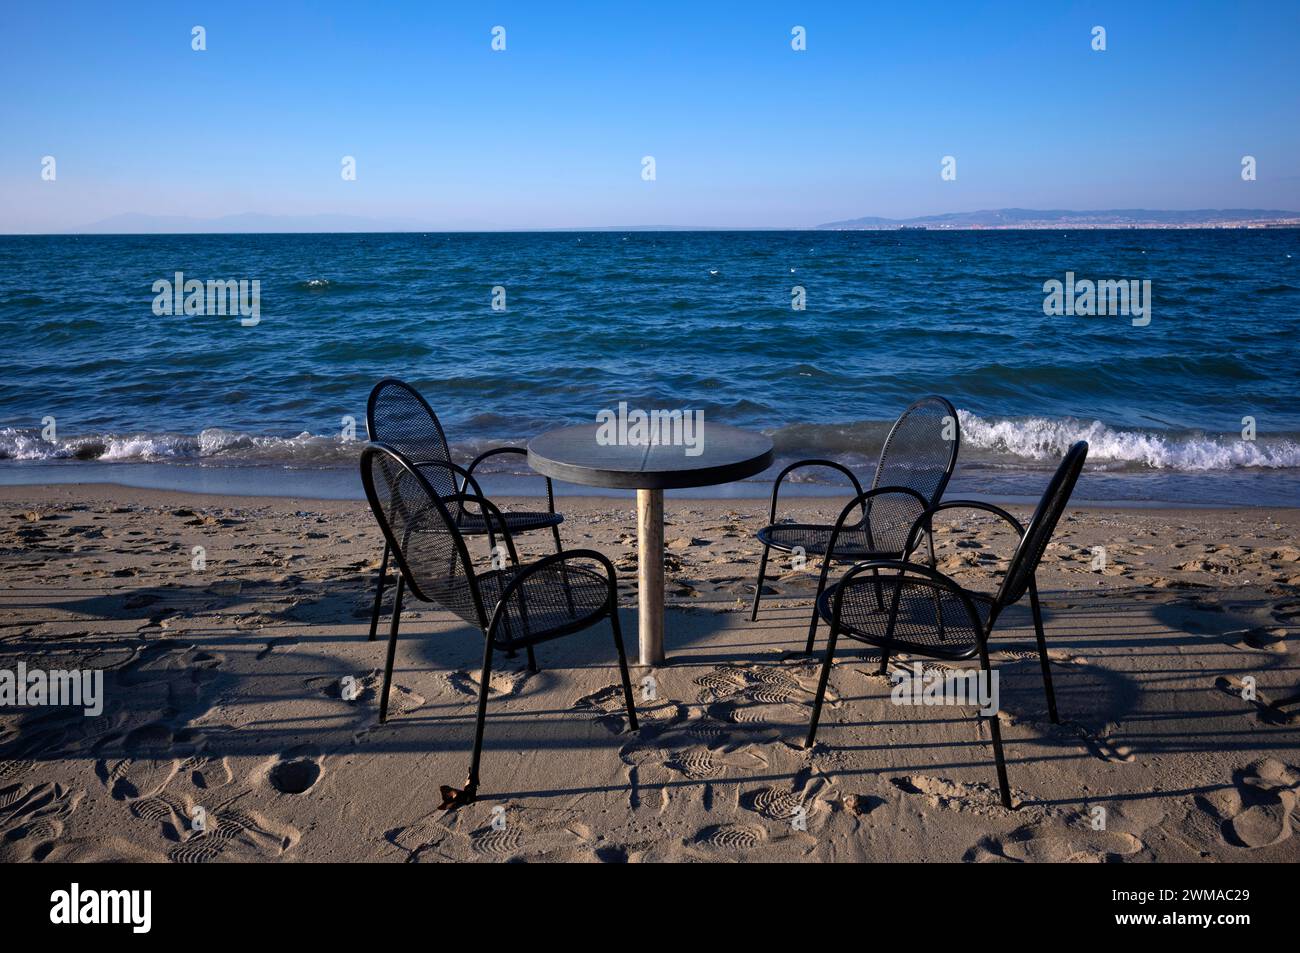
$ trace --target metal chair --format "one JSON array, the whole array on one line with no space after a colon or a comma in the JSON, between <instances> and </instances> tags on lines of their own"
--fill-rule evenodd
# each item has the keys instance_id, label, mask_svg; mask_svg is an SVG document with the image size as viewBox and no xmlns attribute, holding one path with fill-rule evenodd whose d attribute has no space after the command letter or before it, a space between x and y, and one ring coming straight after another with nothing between
<instances>
[{"instance_id":1,"label":"metal chair","mask_svg":"<svg viewBox=\"0 0 1300 953\"><path fill-rule=\"evenodd\" d=\"M407 588L420 600L436 603L481 630L485 638L472 760L464 789L441 786L442 810L467 805L476 799L493 652L527 648L531 669L537 670L532 646L586 629L607 616L613 630L630 730L638 728L618 615L616 572L607 557L593 550L569 550L520 566L504 515L481 494L463 492L449 498L437 492L423 467L384 444L372 444L363 449L360 467L366 496L399 568L380 705L380 723L385 723L404 592ZM511 567L478 573L472 564L456 514L469 507L500 534L510 552ZM599 572L582 562L598 564Z\"/></svg>"},{"instance_id":2,"label":"metal chair","mask_svg":"<svg viewBox=\"0 0 1300 953\"><path fill-rule=\"evenodd\" d=\"M831 562L902 558L908 531L921 514L940 500L955 468L960 442L960 429L956 410L947 399L933 395L916 401L895 421L883 445L871 488L864 492L851 470L835 461L819 459L802 460L788 466L775 478L768 525L755 535L764 544L750 619L756 621L770 549L791 553L798 548L806 555L824 557L805 651L812 652L818 623L817 601L824 591ZM834 526L827 524L777 523L777 502L781 482L795 469L814 466L834 469L847 476L857 494L844 511L860 509L861 519L833 534Z\"/></svg>"},{"instance_id":3,"label":"metal chair","mask_svg":"<svg viewBox=\"0 0 1300 953\"><path fill-rule=\"evenodd\" d=\"M452 498L471 488L477 496L484 496L472 473L485 459L502 454L527 454L524 448L506 447L494 448L481 453L465 469L452 462L448 442L437 416L423 396L410 385L397 379L387 378L374 385L367 402L367 428L370 441L386 443L425 470L429 482L439 497ZM553 533L557 552L563 551L558 528L564 517L556 513L552 481L546 478L548 511L502 511L504 525L512 535L549 527ZM468 513L458 508L456 514L458 528L465 536L487 535L489 546L495 548L494 528L477 513ZM390 550L386 542L378 576L369 634L370 640L375 641L385 585L389 581L388 568Z\"/></svg>"},{"instance_id":4,"label":"metal chair","mask_svg":"<svg viewBox=\"0 0 1300 953\"><path fill-rule=\"evenodd\" d=\"M1028 526L1023 529L1015 518L994 505L967 501L950 501L925 512L910 531L904 554L911 554L922 532L931 532L934 514L947 509L968 508L991 512L1013 525L1021 537L995 596L967 589L933 567L902 560L872 560L858 563L818 598L818 611L831 627L805 747L814 742L837 639L841 635L882 648L881 673L886 673L890 654L898 651L943 660L966 660L978 656L983 673L991 673L987 644L1001 612L1029 592L1050 719L1058 720L1040 608L1034 577L1038 564L1075 487L1087 455L1088 443L1080 441L1070 448L1048 486ZM994 751L1002 805L1012 807L997 715L988 719ZM847 509L832 535L832 545L848 513Z\"/></svg>"}]
</instances>

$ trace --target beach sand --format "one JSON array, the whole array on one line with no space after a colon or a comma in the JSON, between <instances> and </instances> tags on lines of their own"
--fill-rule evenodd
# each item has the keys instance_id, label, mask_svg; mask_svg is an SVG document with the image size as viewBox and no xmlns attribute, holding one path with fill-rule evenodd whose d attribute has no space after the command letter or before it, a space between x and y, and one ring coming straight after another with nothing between
<instances>
[{"instance_id":1,"label":"beach sand","mask_svg":"<svg viewBox=\"0 0 1300 953\"><path fill-rule=\"evenodd\" d=\"M802 750L826 627L815 660L801 655L818 563L797 571L775 557L758 622L748 621L766 500L667 500L668 664L655 670L653 700L634 665L641 731L627 732L608 624L538 648L539 674L500 656L492 679L480 801L456 813L437 812L438 785L464 782L470 750L482 637L441 609L407 602L388 725L378 726L377 694L386 643L365 638L381 537L364 503L200 496L101 486L0 488L0 541L5 581L0 608L0 668L105 668L106 707L98 718L65 708L0 709L0 860L299 861L1069 861L1300 860L1300 718L1277 717L1265 703L1299 690L1300 510L1071 509L1039 572L1061 724L1048 722L1027 602L1009 609L993 643L1014 812L999 807L991 746L973 708L895 706L869 646L841 643L815 748ZM631 500L562 498L564 545L601 549L619 565L628 656L636 660L635 525ZM964 513L940 532L939 566L969 586L990 587L1012 538L988 515ZM790 499L782 516L829 522L840 508L832 499ZM519 537L523 553L550 553L546 533ZM1107 568L1093 571L1093 546L1106 547ZM348 675L362 690L349 702L339 686ZM205 547L206 568L192 569L193 547Z\"/></svg>"}]
</instances>

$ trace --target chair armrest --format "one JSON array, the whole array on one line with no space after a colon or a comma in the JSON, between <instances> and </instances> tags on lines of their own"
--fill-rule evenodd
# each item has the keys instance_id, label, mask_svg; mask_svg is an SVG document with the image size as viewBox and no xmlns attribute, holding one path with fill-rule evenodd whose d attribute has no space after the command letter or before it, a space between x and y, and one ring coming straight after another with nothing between
<instances>
[{"instance_id":1,"label":"chair armrest","mask_svg":"<svg viewBox=\"0 0 1300 953\"><path fill-rule=\"evenodd\" d=\"M930 515L946 509L974 509L988 512L1001 518L1013 527L1019 536L1023 536L1024 529L1021 523L1009 512L992 504L977 501L961 500L943 501L930 509Z\"/></svg>"},{"instance_id":2,"label":"chair armrest","mask_svg":"<svg viewBox=\"0 0 1300 953\"><path fill-rule=\"evenodd\" d=\"M987 632L973 601L963 586L936 568L904 560L870 560L857 563L847 571L837 585L832 605L832 623L837 625L841 616L843 596L849 582L862 573L896 569L898 581L890 611L890 633L892 633L902 589L909 574L924 578L924 585L934 591L936 625L942 627L942 612L937 589L956 597L966 610L974 631L983 639L987 639Z\"/></svg>"},{"instance_id":3,"label":"chair armrest","mask_svg":"<svg viewBox=\"0 0 1300 953\"><path fill-rule=\"evenodd\" d=\"M821 459L808 459L793 463L783 469L777 476L774 482L770 508L769 524L774 524L776 520L777 501L780 485L787 475L797 469L807 467L822 467L836 470L847 476L853 486L856 495L860 496L863 492L860 483L850 469L843 465L833 461Z\"/></svg>"},{"instance_id":4,"label":"chair armrest","mask_svg":"<svg viewBox=\"0 0 1300 953\"><path fill-rule=\"evenodd\" d=\"M552 554L529 564L516 573L503 590L497 603L492 609L488 632L489 641L494 639L499 620L504 609L529 577L557 563L565 563L580 559L598 562L601 566L606 577L609 589L608 597L612 611L617 611L617 578L615 569L611 561L602 553L589 549L577 549Z\"/></svg>"},{"instance_id":5,"label":"chair armrest","mask_svg":"<svg viewBox=\"0 0 1300 953\"><path fill-rule=\"evenodd\" d=\"M468 467L468 473L472 474L476 467L484 460L495 455L506 454L517 454L527 456L527 449L517 447L499 447L487 450L475 457ZM547 489L548 511L553 514L555 513L553 486L551 477L545 477Z\"/></svg>"},{"instance_id":6,"label":"chair armrest","mask_svg":"<svg viewBox=\"0 0 1300 953\"><path fill-rule=\"evenodd\" d=\"M454 496L440 498L443 503L458 503L458 514L464 512L465 503L473 503L479 506L487 528L490 546L495 547L496 543L493 528L495 522L499 527L498 531L505 541L512 563L518 566L518 557L514 542L504 518L499 509L482 495L461 493Z\"/></svg>"},{"instance_id":7,"label":"chair armrest","mask_svg":"<svg viewBox=\"0 0 1300 953\"><path fill-rule=\"evenodd\" d=\"M875 488L862 492L845 506L835 524L827 549L828 555L834 552L834 547L838 537L855 507L861 508L865 519L867 515L867 504L876 497L884 495L906 495L915 499L919 504L923 518L929 506L928 501L917 491L908 487L898 486L885 486ZM869 540L874 546L868 518L866 525ZM911 528L906 541L911 543ZM903 551L910 552L910 546ZM913 530L917 523L913 522Z\"/></svg>"},{"instance_id":8,"label":"chair armrest","mask_svg":"<svg viewBox=\"0 0 1300 953\"><path fill-rule=\"evenodd\" d=\"M844 507L834 526L823 558L818 590L819 594L824 588L837 543L846 521L856 508L861 508L867 531L869 544L875 545L871 535L866 503L878 496L889 494L901 494L911 496L917 500L923 513L927 509L928 503L918 492L910 488L886 486L871 489L860 493ZM910 530L907 542L911 542ZM906 550L904 554L908 554L911 550Z\"/></svg>"},{"instance_id":9,"label":"chair armrest","mask_svg":"<svg viewBox=\"0 0 1300 953\"><path fill-rule=\"evenodd\" d=\"M942 502L931 508L916 521L908 533L909 553L916 537L923 531L929 535L933 547L933 518L936 513L951 509L969 509L987 512L1000 518L1013 528L1019 538L1023 538L1025 530L1022 524L1009 512L995 505L978 501L966 500L953 500ZM1038 604L1038 596L1035 579L1031 577L1029 587L1035 613L1039 613Z\"/></svg>"}]
</instances>

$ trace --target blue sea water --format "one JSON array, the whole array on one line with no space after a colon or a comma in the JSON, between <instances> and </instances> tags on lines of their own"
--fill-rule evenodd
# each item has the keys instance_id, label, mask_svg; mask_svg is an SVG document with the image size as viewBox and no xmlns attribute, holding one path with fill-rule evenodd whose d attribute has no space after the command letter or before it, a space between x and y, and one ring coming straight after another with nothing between
<instances>
[{"instance_id":1,"label":"blue sea water","mask_svg":"<svg viewBox=\"0 0 1300 953\"><path fill-rule=\"evenodd\" d=\"M962 410L963 451L953 492L1032 499L1070 441L1085 436L1093 447L1081 496L1098 501L1300 505L1300 230L1262 230L638 232L79 236L0 236L0 482L112 481L256 491L332 495L360 493L350 472L358 446L340 439L348 416L364 438L365 399L373 382L389 374L411 381L428 396L460 452L524 439L556 425L593 420L606 407L702 409L706 418L772 433L781 458L827 455L869 472L889 422L916 396L939 392ZM1150 280L1151 321L1141 328L1125 316L1046 316L1043 285L1070 272L1078 279ZM260 284L260 322L245 328L237 315L155 315L153 283L180 273L199 280L256 279ZM805 288L806 310L791 308L794 286ZM491 308L496 287L505 288L505 311ZM47 417L56 420L55 441L41 439ZM1255 440L1241 439L1246 417L1255 419Z\"/></svg>"}]
</instances>

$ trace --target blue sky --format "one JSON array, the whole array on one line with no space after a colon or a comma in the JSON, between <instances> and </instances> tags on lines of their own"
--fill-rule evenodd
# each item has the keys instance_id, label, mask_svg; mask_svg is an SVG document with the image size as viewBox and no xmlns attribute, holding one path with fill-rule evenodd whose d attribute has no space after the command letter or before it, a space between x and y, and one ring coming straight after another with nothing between
<instances>
[{"instance_id":1,"label":"blue sky","mask_svg":"<svg viewBox=\"0 0 1300 953\"><path fill-rule=\"evenodd\" d=\"M211 3L4 3L0 15L0 232L68 230L123 212L208 217L247 212L281 215L340 214L415 221L430 228L669 225L800 227L861 215L903 216L1006 206L1041 208L1300 208L1300 2L677 4ZM1247 153L1258 158L1258 180L1242 182L1239 163ZM957 181L939 179L942 156L957 157ZM1089 47L1094 24L1107 28L1106 52ZM192 26L207 28L207 51L191 50ZM44 155L57 158L57 181L39 178ZM807 27L807 51L789 46L795 24ZM507 50L492 52L490 30L505 26ZM340 177L342 156L356 156L357 180ZM656 157L656 182L640 178L644 155Z\"/></svg>"}]
</instances>

